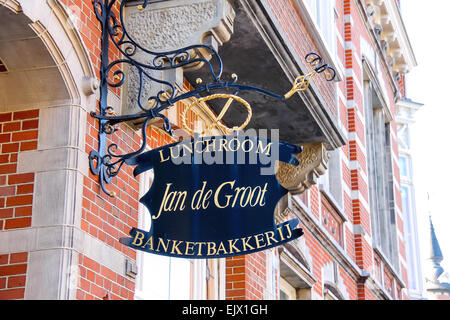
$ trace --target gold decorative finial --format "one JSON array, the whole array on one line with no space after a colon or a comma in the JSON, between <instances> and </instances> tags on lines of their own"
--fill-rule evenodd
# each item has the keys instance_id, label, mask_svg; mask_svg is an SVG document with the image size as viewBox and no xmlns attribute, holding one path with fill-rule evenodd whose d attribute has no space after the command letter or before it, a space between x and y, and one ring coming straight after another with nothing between
<instances>
[{"instance_id":1,"label":"gold decorative finial","mask_svg":"<svg viewBox=\"0 0 450 320\"><path fill-rule=\"evenodd\" d=\"M289 99L294 93L304 91L309 87L310 80L318 73L316 71L312 71L306 75L300 76L295 79L293 86L291 90L285 94L285 99Z\"/></svg>"}]
</instances>

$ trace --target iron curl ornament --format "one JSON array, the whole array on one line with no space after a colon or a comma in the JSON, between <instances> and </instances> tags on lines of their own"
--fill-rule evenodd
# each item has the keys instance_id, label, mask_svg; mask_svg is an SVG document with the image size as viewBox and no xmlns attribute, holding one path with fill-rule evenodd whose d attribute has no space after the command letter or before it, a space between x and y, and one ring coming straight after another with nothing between
<instances>
[{"instance_id":1,"label":"iron curl ornament","mask_svg":"<svg viewBox=\"0 0 450 320\"><path fill-rule=\"evenodd\" d=\"M128 0L93 0L93 6L96 17L101 25L101 52L99 113L91 112L91 116L99 120L99 141L98 150L93 150L89 155L89 163L91 172L99 177L99 183L103 191L110 196L115 198L115 193L107 190L105 184L110 183L114 177L118 175L123 165L130 159L143 152L147 144L147 130L150 120L158 118L163 119L163 129L172 136L172 128L169 120L162 112L173 105L178 101L194 97L195 103L215 98L229 98L219 117L212 123L220 125L220 121L234 99L244 105L247 109L249 117L241 127L229 129L241 129L247 125L251 117L251 111L250 104L237 95L242 91L254 91L281 100L289 99L293 94L307 89L311 80L315 75L323 73L327 81L332 81L335 77L335 70L324 62L322 58L316 53L310 53L304 58L313 69L310 73L297 77L291 90L284 95L279 95L257 87L239 84L237 75L233 74L230 80L222 80L223 63L221 58L216 50L210 46L202 44L193 45L178 49L164 52L156 52L148 49L136 42L126 28L124 16ZM123 87L127 76L123 70L124 65L134 69L138 76L138 87L137 106L140 110L137 114L125 115L116 115L113 108L108 105L108 89ZM205 83L198 81L192 90L178 94L174 84L155 77L151 72L168 70L201 64L210 71L211 80ZM135 119L143 119L141 126L142 143L138 149L126 154L117 154L118 146L114 143L107 144L107 136L117 131L117 124ZM161 90L152 96L145 96L143 88L144 84L149 82L160 83L165 90ZM111 46L118 51L120 58L112 61L108 60ZM233 90L233 94L224 94L219 92L202 98L199 94L219 91L224 89ZM149 0L143 0L137 9L142 10L149 6ZM212 57L208 60L197 53L202 51ZM138 59L139 55L145 55L147 62L143 62ZM183 123L185 118L183 113Z\"/></svg>"}]
</instances>

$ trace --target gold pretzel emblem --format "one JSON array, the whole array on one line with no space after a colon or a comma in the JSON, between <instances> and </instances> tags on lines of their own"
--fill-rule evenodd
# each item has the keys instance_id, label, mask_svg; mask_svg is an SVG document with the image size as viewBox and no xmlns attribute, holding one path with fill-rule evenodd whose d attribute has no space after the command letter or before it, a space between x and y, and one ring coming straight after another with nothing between
<instances>
[{"instance_id":1,"label":"gold pretzel emblem","mask_svg":"<svg viewBox=\"0 0 450 320\"><path fill-rule=\"evenodd\" d=\"M213 117L213 122L208 125L202 132L201 135L207 130L211 129L215 125L219 126L226 131L238 131L243 129L247 126L250 121L252 116L252 112L250 104L245 100L238 96L230 94L214 94L196 100L187 107L182 114L182 124L185 129L192 135L194 132L187 126L186 121L186 115L189 110L196 105L200 103L219 98L228 98L228 99L224 107L220 113L217 117ZM247 118L241 126L237 127L229 128L220 122L228 110L231 104L235 100L239 102L246 108L248 113Z\"/></svg>"}]
</instances>

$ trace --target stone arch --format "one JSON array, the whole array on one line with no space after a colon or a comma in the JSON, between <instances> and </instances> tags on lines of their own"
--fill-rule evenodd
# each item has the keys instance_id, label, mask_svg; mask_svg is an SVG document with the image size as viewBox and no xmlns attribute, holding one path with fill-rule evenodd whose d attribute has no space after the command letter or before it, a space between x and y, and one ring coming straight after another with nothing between
<instances>
[{"instance_id":1,"label":"stone arch","mask_svg":"<svg viewBox=\"0 0 450 320\"><path fill-rule=\"evenodd\" d=\"M95 110L98 93L95 69L79 32L72 22L70 11L58 0L0 0L0 19L8 19L0 31L0 59L5 62L9 73L0 73L0 77L9 77L8 81L0 79L0 113L39 108L39 122L37 149L18 152L16 174L34 172L34 182L31 226L18 230L5 230L0 233L0 253L29 252L24 299L75 299L79 251L90 246L80 244L84 238L80 230L81 217L83 177L88 175L88 156L85 151L86 118L89 111Z\"/></svg>"},{"instance_id":2,"label":"stone arch","mask_svg":"<svg viewBox=\"0 0 450 320\"><path fill-rule=\"evenodd\" d=\"M0 111L13 111L31 108L40 108L57 105L68 104L83 104L84 96L92 93L96 90L95 72L86 49L70 14L65 6L56 0L29 1L19 0L2 0L0 4L0 15L5 22L0 33L0 58L9 69L0 76L0 97Z\"/></svg>"}]
</instances>

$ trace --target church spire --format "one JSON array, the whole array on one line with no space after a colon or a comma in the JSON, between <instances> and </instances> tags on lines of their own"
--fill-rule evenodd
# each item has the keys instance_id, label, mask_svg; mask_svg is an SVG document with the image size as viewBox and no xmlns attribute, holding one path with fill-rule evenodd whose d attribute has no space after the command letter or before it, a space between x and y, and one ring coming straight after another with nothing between
<instances>
[{"instance_id":1,"label":"church spire","mask_svg":"<svg viewBox=\"0 0 450 320\"><path fill-rule=\"evenodd\" d=\"M430 281L436 281L439 277L444 271L440 264L443 259L442 252L438 241L436 235L434 227L432 222L431 215L429 216L430 228L430 234L429 251L427 259L431 262L431 266L430 271L428 277Z\"/></svg>"}]
</instances>

